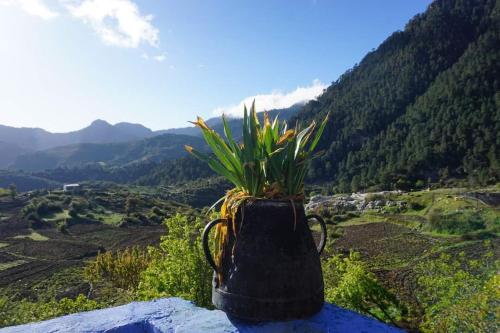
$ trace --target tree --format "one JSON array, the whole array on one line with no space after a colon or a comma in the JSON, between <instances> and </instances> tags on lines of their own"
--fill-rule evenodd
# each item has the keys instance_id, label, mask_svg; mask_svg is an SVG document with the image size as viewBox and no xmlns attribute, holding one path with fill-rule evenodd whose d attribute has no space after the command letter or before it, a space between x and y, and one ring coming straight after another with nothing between
<instances>
[{"instance_id":1,"label":"tree","mask_svg":"<svg viewBox=\"0 0 500 333\"><path fill-rule=\"evenodd\" d=\"M171 297L175 296L194 301L198 306L212 307L211 300L211 288L212 270L206 262L203 252L201 241L201 232L204 226L198 217L194 222L185 217L178 214L166 220L167 235L162 237L159 248L150 248L151 263L142 275L141 281L139 285L139 297L146 300L161 297Z\"/></svg>"},{"instance_id":2,"label":"tree","mask_svg":"<svg viewBox=\"0 0 500 333\"><path fill-rule=\"evenodd\" d=\"M359 253L351 252L348 257L343 257L339 255L332 256L323 262L323 271L325 283L325 299L330 302L374 317L382 321L390 322L395 325L398 316L405 315L407 310L398 300L395 295L388 291L376 278L374 274L368 271L364 263L361 261Z\"/></svg>"},{"instance_id":3,"label":"tree","mask_svg":"<svg viewBox=\"0 0 500 333\"><path fill-rule=\"evenodd\" d=\"M131 213L136 212L138 205L138 200L137 198L133 196L129 196L128 198L127 196L125 207L125 212L127 216L130 216Z\"/></svg>"},{"instance_id":4,"label":"tree","mask_svg":"<svg viewBox=\"0 0 500 333\"><path fill-rule=\"evenodd\" d=\"M15 184L10 184L9 187L9 194L12 200L14 200L16 198L17 194L17 188Z\"/></svg>"},{"instance_id":5,"label":"tree","mask_svg":"<svg viewBox=\"0 0 500 333\"><path fill-rule=\"evenodd\" d=\"M425 313L420 329L425 332L447 333L480 332L497 332L498 318L498 300L500 296L500 274L498 274L499 262L493 260L494 254L490 249L483 257L477 260L468 260L463 252L454 259L448 254L442 254L438 259L424 261L415 268L418 274L416 293L417 298L424 305ZM491 243L485 242L486 247L491 249Z\"/></svg>"},{"instance_id":6,"label":"tree","mask_svg":"<svg viewBox=\"0 0 500 333\"><path fill-rule=\"evenodd\" d=\"M350 188L352 192L356 192L360 189L361 183L361 177L359 175L355 175L352 179Z\"/></svg>"}]
</instances>

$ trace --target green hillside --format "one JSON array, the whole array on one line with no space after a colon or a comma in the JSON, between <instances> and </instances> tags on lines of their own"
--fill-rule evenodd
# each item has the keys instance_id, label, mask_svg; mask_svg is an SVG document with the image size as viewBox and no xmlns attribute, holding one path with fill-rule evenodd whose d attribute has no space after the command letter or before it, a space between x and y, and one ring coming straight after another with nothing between
<instances>
[{"instance_id":1,"label":"green hillside","mask_svg":"<svg viewBox=\"0 0 500 333\"><path fill-rule=\"evenodd\" d=\"M164 160L180 158L185 155L184 145L187 144L203 149L204 142L199 138L183 135L164 134L150 138L137 141L118 143L104 143L100 144L92 143L85 143L58 147L47 150L39 151L19 156L16 161L12 166L15 169L30 171L39 171L61 167L80 167L97 163L108 166L118 166L122 167L128 164L154 161L159 162Z\"/></svg>"},{"instance_id":2,"label":"green hillside","mask_svg":"<svg viewBox=\"0 0 500 333\"><path fill-rule=\"evenodd\" d=\"M472 177L474 182L485 183L500 180L498 160L500 156L500 140L496 134L500 132L500 47L500 2L491 0L461 1L442 0L434 2L424 14L418 15L408 23L404 31L396 32L352 69L336 80L318 100L308 103L298 116L299 121L306 122L313 118L320 120L330 111L331 116L320 145L326 152L322 158L315 161L309 175L309 180L332 180L342 192L377 185L388 188L398 184L413 184L417 181Z\"/></svg>"}]
</instances>

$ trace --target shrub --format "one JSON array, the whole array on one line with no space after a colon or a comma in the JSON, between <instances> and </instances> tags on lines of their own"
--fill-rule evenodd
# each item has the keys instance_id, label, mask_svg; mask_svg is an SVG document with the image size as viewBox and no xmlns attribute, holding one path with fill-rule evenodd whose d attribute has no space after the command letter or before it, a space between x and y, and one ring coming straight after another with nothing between
<instances>
[{"instance_id":1,"label":"shrub","mask_svg":"<svg viewBox=\"0 0 500 333\"><path fill-rule=\"evenodd\" d=\"M347 219L350 219L355 218L360 216L359 213L353 212L347 212L346 215Z\"/></svg>"},{"instance_id":2,"label":"shrub","mask_svg":"<svg viewBox=\"0 0 500 333\"><path fill-rule=\"evenodd\" d=\"M415 188L420 189L424 188L426 186L426 182L423 180L417 180L415 183Z\"/></svg>"},{"instance_id":3,"label":"shrub","mask_svg":"<svg viewBox=\"0 0 500 333\"><path fill-rule=\"evenodd\" d=\"M70 209L68 211L68 215L73 218L77 218L78 216L78 211L70 206Z\"/></svg>"},{"instance_id":4,"label":"shrub","mask_svg":"<svg viewBox=\"0 0 500 333\"><path fill-rule=\"evenodd\" d=\"M9 187L9 194L11 198L12 199L14 200L16 198L17 194L17 188L15 184L10 184Z\"/></svg>"},{"instance_id":5,"label":"shrub","mask_svg":"<svg viewBox=\"0 0 500 333\"><path fill-rule=\"evenodd\" d=\"M137 289L140 280L140 276L150 263L151 258L147 250L137 247L131 247L123 250L119 250L114 253L110 252L99 253L94 261L87 264L84 270L84 278L91 283L103 281L110 281L115 287L128 290L133 290Z\"/></svg>"},{"instance_id":6,"label":"shrub","mask_svg":"<svg viewBox=\"0 0 500 333\"><path fill-rule=\"evenodd\" d=\"M70 210L74 210L77 213L83 213L84 211L85 210L89 208L89 203L86 199L82 198L73 198L69 207Z\"/></svg>"},{"instance_id":7,"label":"shrub","mask_svg":"<svg viewBox=\"0 0 500 333\"><path fill-rule=\"evenodd\" d=\"M48 201L44 199L39 202L36 206L35 210L38 215L38 216L42 216L50 214L54 212L58 212L62 211L62 208L60 204L50 201Z\"/></svg>"},{"instance_id":8,"label":"shrub","mask_svg":"<svg viewBox=\"0 0 500 333\"><path fill-rule=\"evenodd\" d=\"M425 206L417 202L410 201L409 204L409 208L416 211L419 211L425 208Z\"/></svg>"},{"instance_id":9,"label":"shrub","mask_svg":"<svg viewBox=\"0 0 500 333\"><path fill-rule=\"evenodd\" d=\"M190 222L186 216L177 215L165 221L168 231L167 235L162 237L159 248L150 248L149 253L152 261L142 275L138 291L139 298L147 300L155 298L176 296L191 300L200 306L211 307L211 283L212 271L205 260L201 243L201 233L203 226L200 219Z\"/></svg>"},{"instance_id":10,"label":"shrub","mask_svg":"<svg viewBox=\"0 0 500 333\"><path fill-rule=\"evenodd\" d=\"M339 214L341 215L336 215L332 216L331 220L335 223L337 223L345 221L349 219L347 215L345 215Z\"/></svg>"},{"instance_id":11,"label":"shrub","mask_svg":"<svg viewBox=\"0 0 500 333\"><path fill-rule=\"evenodd\" d=\"M478 212L470 211L457 212L444 214L439 210L433 210L429 215L429 228L433 231L455 234L463 234L483 229L486 227L485 222L481 215Z\"/></svg>"},{"instance_id":12,"label":"shrub","mask_svg":"<svg viewBox=\"0 0 500 333\"><path fill-rule=\"evenodd\" d=\"M44 320L72 313L92 310L104 307L107 305L103 303L99 303L80 294L79 296L74 299L64 298L58 301L54 300L46 302L32 302L27 300L23 300L18 302L14 302L5 297L0 297L0 327L22 324L30 322Z\"/></svg>"},{"instance_id":13,"label":"shrub","mask_svg":"<svg viewBox=\"0 0 500 333\"><path fill-rule=\"evenodd\" d=\"M148 217L140 213L134 213L129 216L127 216L123 217L122 222L121 220L120 226L133 225L148 225L150 221L149 221Z\"/></svg>"},{"instance_id":14,"label":"shrub","mask_svg":"<svg viewBox=\"0 0 500 333\"><path fill-rule=\"evenodd\" d=\"M424 317L420 327L423 332L472 332L496 332L498 320L498 311L500 295L500 277L498 273L498 261L493 261L493 252L488 252L479 260L467 260L463 252L454 261L449 254L443 254L437 259L426 261L417 266L416 270L419 276L417 280L418 288L417 297L424 307L425 311ZM486 246L490 246L488 241Z\"/></svg>"},{"instance_id":15,"label":"shrub","mask_svg":"<svg viewBox=\"0 0 500 333\"><path fill-rule=\"evenodd\" d=\"M340 255L333 256L323 261L323 270L325 285L325 297L327 301L332 302L336 304L374 317L380 320L395 324L400 317L406 314L407 310L397 299L394 294L388 291L383 285L379 283L374 274L368 271L365 265L360 259L360 254L352 251L348 257L343 257Z\"/></svg>"},{"instance_id":16,"label":"shrub","mask_svg":"<svg viewBox=\"0 0 500 333\"><path fill-rule=\"evenodd\" d=\"M8 190L9 189L1 188L0 186L0 197L2 197L9 196L10 194Z\"/></svg>"},{"instance_id":17,"label":"shrub","mask_svg":"<svg viewBox=\"0 0 500 333\"><path fill-rule=\"evenodd\" d=\"M331 218L332 216L332 212L328 207L322 206L316 210L316 214L320 215L321 216L326 219Z\"/></svg>"},{"instance_id":18,"label":"shrub","mask_svg":"<svg viewBox=\"0 0 500 333\"><path fill-rule=\"evenodd\" d=\"M365 201L367 202L378 201L376 200L383 201L385 204L386 197L384 194L378 193L368 193L365 197Z\"/></svg>"},{"instance_id":19,"label":"shrub","mask_svg":"<svg viewBox=\"0 0 500 333\"><path fill-rule=\"evenodd\" d=\"M396 214L401 212L403 210L400 207L396 206L386 206L383 208L384 212L392 214Z\"/></svg>"}]
</instances>

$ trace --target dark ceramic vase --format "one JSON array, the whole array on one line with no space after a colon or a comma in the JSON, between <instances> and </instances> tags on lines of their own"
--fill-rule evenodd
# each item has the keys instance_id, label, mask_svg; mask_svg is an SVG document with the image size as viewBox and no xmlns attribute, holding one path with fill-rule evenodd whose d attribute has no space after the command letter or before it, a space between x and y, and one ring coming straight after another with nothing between
<instances>
[{"instance_id":1,"label":"dark ceramic vase","mask_svg":"<svg viewBox=\"0 0 500 333\"><path fill-rule=\"evenodd\" d=\"M208 248L208 234L211 228L219 223L226 223L226 220L215 220L207 224L203 233L203 244L207 260L218 274L214 273L212 301L217 308L226 312L229 316L250 321L268 321L298 319L313 315L321 309L324 301L324 289L320 258L326 239L326 227L321 217L314 215L306 216L302 202L296 201L268 200L252 200L240 206L236 215L237 229L236 237L232 229L232 224L228 222L229 238L222 259L221 267L217 268ZM321 224L322 236L318 246L315 243L308 225L308 219L315 219ZM221 282L217 276L222 276Z\"/></svg>"}]
</instances>

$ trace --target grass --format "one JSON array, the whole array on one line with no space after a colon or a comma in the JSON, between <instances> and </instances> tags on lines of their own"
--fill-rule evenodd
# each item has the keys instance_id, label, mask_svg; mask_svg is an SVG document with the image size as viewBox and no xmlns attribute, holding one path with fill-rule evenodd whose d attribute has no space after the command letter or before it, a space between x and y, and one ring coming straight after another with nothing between
<instances>
[{"instance_id":1,"label":"grass","mask_svg":"<svg viewBox=\"0 0 500 333\"><path fill-rule=\"evenodd\" d=\"M65 209L61 212L53 213L43 219L46 221L49 222L56 222L63 221L70 218L69 213L69 211Z\"/></svg>"},{"instance_id":2,"label":"grass","mask_svg":"<svg viewBox=\"0 0 500 333\"><path fill-rule=\"evenodd\" d=\"M368 223L379 222L384 222L387 220L386 217L379 215L371 213L366 213L362 215L361 216L352 218L346 221L339 223L339 225L344 226L356 225L360 225Z\"/></svg>"},{"instance_id":3,"label":"grass","mask_svg":"<svg viewBox=\"0 0 500 333\"><path fill-rule=\"evenodd\" d=\"M31 234L27 235L19 235L12 237L15 239L30 239L34 241L45 241L49 240L49 238L38 233L34 231L32 231Z\"/></svg>"},{"instance_id":4,"label":"grass","mask_svg":"<svg viewBox=\"0 0 500 333\"><path fill-rule=\"evenodd\" d=\"M22 260L16 260L14 261L7 262L3 263L0 263L0 271L6 270L20 265L24 263L26 263L26 261Z\"/></svg>"},{"instance_id":5,"label":"grass","mask_svg":"<svg viewBox=\"0 0 500 333\"><path fill-rule=\"evenodd\" d=\"M119 224L122 220L124 216L123 214L115 213L107 211L105 213L101 214L95 214L95 218L101 221L105 224L111 225L115 225Z\"/></svg>"},{"instance_id":6,"label":"grass","mask_svg":"<svg viewBox=\"0 0 500 333\"><path fill-rule=\"evenodd\" d=\"M479 237L476 233L490 233L489 239L500 233L500 209L488 205L469 196L464 195L474 190L463 188L444 188L429 191L425 190L398 194L393 193L386 199L394 201L402 201L407 203L406 208L400 209L393 207L384 207L381 211L371 210L358 213L359 216L348 217L337 224L341 227L346 227L378 222L388 222L404 226L432 237L441 237L445 239L459 239L458 237L471 234L470 238ZM496 190L498 186L479 190L483 192ZM436 224L437 216L444 222Z\"/></svg>"},{"instance_id":7,"label":"grass","mask_svg":"<svg viewBox=\"0 0 500 333\"><path fill-rule=\"evenodd\" d=\"M9 243L4 243L0 242L0 248L2 248L6 247L10 245Z\"/></svg>"}]
</instances>

